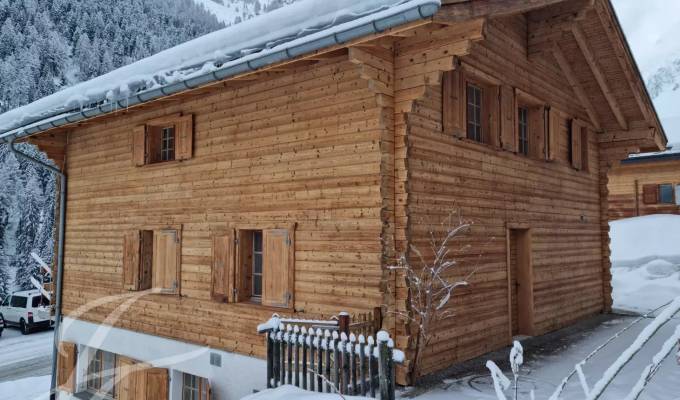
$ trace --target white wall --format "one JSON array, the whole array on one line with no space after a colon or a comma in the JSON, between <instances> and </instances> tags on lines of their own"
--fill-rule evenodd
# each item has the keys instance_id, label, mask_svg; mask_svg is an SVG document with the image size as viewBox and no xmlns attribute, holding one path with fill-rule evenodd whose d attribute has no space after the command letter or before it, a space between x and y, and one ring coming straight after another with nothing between
<instances>
[{"instance_id":1,"label":"white wall","mask_svg":"<svg viewBox=\"0 0 680 400\"><path fill-rule=\"evenodd\" d=\"M170 400L181 400L181 371L208 379L213 387L213 400L235 400L252 393L254 389L260 390L264 388L266 381L266 361L178 341L107 326L99 325L70 318L64 318L61 330L61 340L78 344L80 352L78 370L77 385L81 384L86 368L86 348L100 349L147 363L155 367L170 368ZM220 354L222 361L222 367L210 366L210 353Z\"/></svg>"}]
</instances>

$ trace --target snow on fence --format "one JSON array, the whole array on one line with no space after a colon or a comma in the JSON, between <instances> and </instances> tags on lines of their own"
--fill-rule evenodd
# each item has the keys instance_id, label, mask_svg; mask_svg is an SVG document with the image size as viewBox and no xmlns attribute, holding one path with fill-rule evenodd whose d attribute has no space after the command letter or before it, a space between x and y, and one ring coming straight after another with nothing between
<instances>
[{"instance_id":1,"label":"snow on fence","mask_svg":"<svg viewBox=\"0 0 680 400\"><path fill-rule=\"evenodd\" d=\"M393 400L395 396L395 364L403 364L404 356L403 352L394 349L394 343L387 332L381 331L374 336L357 335L340 330L324 327L325 321L294 320L287 324L275 315L269 322L258 326L258 333L267 333L267 388L273 388L288 384L310 391L368 396L376 399L378 392L382 400ZM343 313L339 322L330 326L340 327ZM310 328L300 325L312 325Z\"/></svg>"}]
</instances>

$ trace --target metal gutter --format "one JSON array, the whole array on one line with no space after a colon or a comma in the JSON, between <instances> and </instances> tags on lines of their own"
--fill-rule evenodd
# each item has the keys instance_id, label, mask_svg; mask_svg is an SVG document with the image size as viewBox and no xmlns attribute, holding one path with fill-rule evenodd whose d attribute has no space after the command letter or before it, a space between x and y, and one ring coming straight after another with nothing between
<instances>
[{"instance_id":1,"label":"metal gutter","mask_svg":"<svg viewBox=\"0 0 680 400\"><path fill-rule=\"evenodd\" d=\"M54 399L56 394L57 365L58 347L60 340L60 328L62 315L61 311L62 303L62 290L63 274L65 231L66 195L67 177L65 173L56 168L17 150L15 146L14 138L10 138L8 146L11 152L17 156L42 167L59 176L60 192L59 205L60 209L58 231L57 279L55 293L56 297L55 306L55 320L52 359L52 370L50 392L50 399Z\"/></svg>"},{"instance_id":2,"label":"metal gutter","mask_svg":"<svg viewBox=\"0 0 680 400\"><path fill-rule=\"evenodd\" d=\"M0 133L0 143L8 143L16 139L32 135L55 128L71 124L158 99L184 91L194 89L244 73L253 72L267 66L288 60L336 45L341 45L362 37L383 32L389 29L412 22L432 17L439 9L441 5L438 0L434 0L430 3L420 4L391 15L369 21L361 25L349 28L343 31L330 33L312 41L282 48L281 50L212 71L205 74L136 94L127 99L122 99L115 102L104 104L86 109L63 111L35 119L10 128ZM61 118L53 119L63 114Z\"/></svg>"}]
</instances>

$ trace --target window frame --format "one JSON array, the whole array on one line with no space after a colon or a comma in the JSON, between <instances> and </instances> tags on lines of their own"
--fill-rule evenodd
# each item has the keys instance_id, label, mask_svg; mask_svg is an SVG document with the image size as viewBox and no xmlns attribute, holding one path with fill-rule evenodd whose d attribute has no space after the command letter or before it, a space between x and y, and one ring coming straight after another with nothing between
<instances>
[{"instance_id":1,"label":"window frame","mask_svg":"<svg viewBox=\"0 0 680 400\"><path fill-rule=\"evenodd\" d=\"M181 400L208 400L210 397L210 385L208 379L188 373L182 372L181 395ZM189 379L191 386L187 386L187 379ZM189 391L189 397L187 397L187 391Z\"/></svg>"},{"instance_id":2,"label":"window frame","mask_svg":"<svg viewBox=\"0 0 680 400\"><path fill-rule=\"evenodd\" d=\"M675 193L675 188L673 184L671 183L663 183L658 185L658 204L669 205L674 205L676 204ZM668 201L664 201L664 196L663 189L666 188L670 188L670 200Z\"/></svg>"},{"instance_id":3,"label":"window frame","mask_svg":"<svg viewBox=\"0 0 680 400\"><path fill-rule=\"evenodd\" d=\"M118 358L117 354L98 349L91 349L88 355L88 362L86 370L86 376L85 389L89 392L108 399L115 399L117 395L116 374L117 374ZM107 355L113 358L113 367L109 370L111 371L109 376L103 376L104 371L105 357ZM105 379L109 379L112 384L111 387L111 392L103 391L101 387L105 385ZM98 364L98 370L95 372L91 370L94 364L94 363ZM93 385L90 383L94 380L98 381L97 385Z\"/></svg>"},{"instance_id":4,"label":"window frame","mask_svg":"<svg viewBox=\"0 0 680 400\"><path fill-rule=\"evenodd\" d=\"M136 126L133 135L133 163L136 167L162 165L189 160L193 155L194 120L193 114L176 113L148 120L142 125ZM171 137L164 136L171 130Z\"/></svg>"},{"instance_id":5,"label":"window frame","mask_svg":"<svg viewBox=\"0 0 680 400\"><path fill-rule=\"evenodd\" d=\"M517 105L517 153L525 156L529 156L530 151L530 117L529 119L530 112L529 108L521 104Z\"/></svg>"},{"instance_id":6,"label":"window frame","mask_svg":"<svg viewBox=\"0 0 680 400\"><path fill-rule=\"evenodd\" d=\"M484 99L485 101L484 87L473 81L466 79L465 82L465 101L466 117L465 121L466 125L466 138L480 143L485 143L485 128L483 119L485 114ZM473 95L473 103L470 103L471 91ZM475 113L472 113L475 118L471 118L471 107ZM474 132L470 131L471 127L473 128Z\"/></svg>"},{"instance_id":7,"label":"window frame","mask_svg":"<svg viewBox=\"0 0 680 400\"><path fill-rule=\"evenodd\" d=\"M269 224L265 223L253 225L239 225L234 227L236 239L234 269L234 287L237 292L234 296L233 302L251 305L271 310L293 310L295 297L295 279L294 275L295 267L295 237L296 223L286 224L279 224L275 223ZM265 276L266 242L267 232L286 230L288 234L288 258L287 262L288 292L290 296L286 306L268 305L265 297ZM252 274L254 258L249 250L253 248L251 233L255 231L262 231L262 297L254 297L252 293L253 283Z\"/></svg>"}]
</instances>

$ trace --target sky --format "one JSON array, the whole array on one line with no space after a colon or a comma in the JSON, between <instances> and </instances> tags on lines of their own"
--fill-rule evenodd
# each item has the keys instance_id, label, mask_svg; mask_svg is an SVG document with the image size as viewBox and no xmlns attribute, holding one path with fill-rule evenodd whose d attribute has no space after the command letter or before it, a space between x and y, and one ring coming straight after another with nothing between
<instances>
[{"instance_id":1,"label":"sky","mask_svg":"<svg viewBox=\"0 0 680 400\"><path fill-rule=\"evenodd\" d=\"M672 61L680 58L680 0L611 0L622 25L628 41L645 81L661 67L669 66ZM680 143L680 90L674 90L668 88L654 100L655 107L669 139L669 143Z\"/></svg>"}]
</instances>

